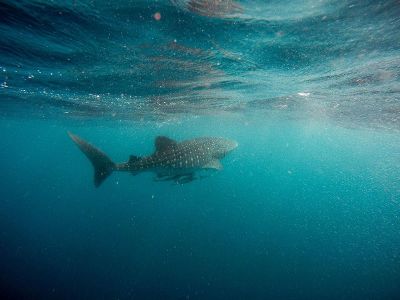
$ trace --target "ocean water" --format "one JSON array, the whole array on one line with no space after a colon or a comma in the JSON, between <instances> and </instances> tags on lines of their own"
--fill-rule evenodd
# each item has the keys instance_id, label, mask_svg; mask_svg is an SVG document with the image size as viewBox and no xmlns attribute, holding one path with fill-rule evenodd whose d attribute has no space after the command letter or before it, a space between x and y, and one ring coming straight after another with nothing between
<instances>
[{"instance_id":1,"label":"ocean water","mask_svg":"<svg viewBox=\"0 0 400 300\"><path fill-rule=\"evenodd\" d=\"M0 1L0 299L400 299L400 1L217 0L47 1ZM101 149L117 162L125 162L130 155L148 155L154 152L154 138L163 134L178 141L203 136L218 136L236 140L239 146L222 160L223 169L206 178L181 185L170 182L155 182L152 172L137 175L115 172L98 188L94 187L92 166L67 135L67 130L75 133Z\"/></svg>"}]
</instances>

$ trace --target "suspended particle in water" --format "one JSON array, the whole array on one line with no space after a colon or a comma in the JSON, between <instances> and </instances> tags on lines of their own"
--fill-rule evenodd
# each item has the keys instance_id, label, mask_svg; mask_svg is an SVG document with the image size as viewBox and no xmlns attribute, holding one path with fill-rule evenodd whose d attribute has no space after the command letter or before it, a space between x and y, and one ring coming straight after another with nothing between
<instances>
[{"instance_id":1,"label":"suspended particle in water","mask_svg":"<svg viewBox=\"0 0 400 300\"><path fill-rule=\"evenodd\" d=\"M300 95L298 96L306 97L310 96L310 93L308 92L300 92L296 94Z\"/></svg>"},{"instance_id":2,"label":"suspended particle in water","mask_svg":"<svg viewBox=\"0 0 400 300\"><path fill-rule=\"evenodd\" d=\"M161 17L161 16L160 12L156 12L153 16L153 17L156 21L160 21Z\"/></svg>"}]
</instances>

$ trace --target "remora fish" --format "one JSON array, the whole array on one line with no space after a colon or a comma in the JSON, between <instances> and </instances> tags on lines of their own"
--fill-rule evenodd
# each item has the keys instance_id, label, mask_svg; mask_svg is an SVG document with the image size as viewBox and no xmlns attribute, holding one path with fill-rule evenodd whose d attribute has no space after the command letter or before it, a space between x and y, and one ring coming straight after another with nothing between
<instances>
[{"instance_id":1,"label":"remora fish","mask_svg":"<svg viewBox=\"0 0 400 300\"><path fill-rule=\"evenodd\" d=\"M126 163L115 163L103 152L87 142L78 136L68 132L70 137L91 162L94 168L94 183L97 188L113 171L121 171L130 172L134 175L144 171L152 171L156 173L158 180L172 180L178 183L186 183L195 179L195 172L204 169L222 170L221 160L226 154L230 152L238 146L237 142L229 139L212 137L202 137L180 142L176 141L164 136L160 136L155 139L155 151L152 155L141 157L131 155Z\"/></svg>"}]
</instances>

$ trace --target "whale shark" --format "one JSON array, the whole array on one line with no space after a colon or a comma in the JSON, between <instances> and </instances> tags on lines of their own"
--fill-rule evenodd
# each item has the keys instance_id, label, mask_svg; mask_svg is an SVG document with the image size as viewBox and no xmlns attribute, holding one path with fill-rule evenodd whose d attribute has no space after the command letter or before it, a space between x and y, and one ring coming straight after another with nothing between
<instances>
[{"instance_id":1,"label":"whale shark","mask_svg":"<svg viewBox=\"0 0 400 300\"><path fill-rule=\"evenodd\" d=\"M224 157L239 145L236 141L219 137L200 137L179 142L165 136L159 136L155 138L155 150L153 154L141 157L130 154L128 161L121 163L115 163L102 151L73 133L68 132L69 136L86 156L92 164L94 169L94 186L99 187L105 179L115 171L130 172L133 176L146 171L154 172L156 176L155 180L160 181L170 180L180 184L188 183L197 178L195 174L202 170L222 170L222 165L220 161Z\"/></svg>"}]
</instances>

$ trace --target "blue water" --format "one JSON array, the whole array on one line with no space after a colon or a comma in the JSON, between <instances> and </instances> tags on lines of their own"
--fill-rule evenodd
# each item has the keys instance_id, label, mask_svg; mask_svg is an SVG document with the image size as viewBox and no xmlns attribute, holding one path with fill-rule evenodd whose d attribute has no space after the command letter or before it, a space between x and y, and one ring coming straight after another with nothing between
<instances>
[{"instance_id":1,"label":"blue water","mask_svg":"<svg viewBox=\"0 0 400 300\"><path fill-rule=\"evenodd\" d=\"M398 1L276 1L246 0L30 1L0 1L0 299L400 299L400 6ZM125 162L130 155L147 155L153 153L155 136L164 135L180 141L200 136L219 136L237 140L240 146L221 161L225 169L206 178L182 185L154 181L154 174L144 173L136 176L115 172L98 189L93 186L93 171L90 163L68 137L67 130L76 133L101 149L117 162Z\"/></svg>"}]
</instances>

